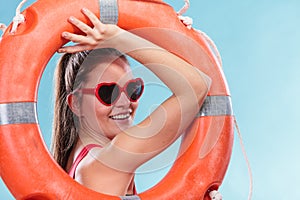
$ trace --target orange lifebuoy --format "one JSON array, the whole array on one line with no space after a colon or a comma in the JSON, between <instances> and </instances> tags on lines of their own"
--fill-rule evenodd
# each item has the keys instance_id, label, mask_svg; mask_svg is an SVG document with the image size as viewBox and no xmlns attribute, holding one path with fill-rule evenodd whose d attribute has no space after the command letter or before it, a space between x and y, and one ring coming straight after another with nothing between
<instances>
[{"instance_id":1,"label":"orange lifebuoy","mask_svg":"<svg viewBox=\"0 0 300 200\"><path fill-rule=\"evenodd\" d=\"M19 25L18 30L13 34L9 33L8 28L0 43L0 88L0 171L1 177L13 195L18 199L146 199L208 199L208 191L219 187L224 177L230 159L233 140L233 118L228 87L220 65L202 35L194 30L187 29L179 20L176 13L171 7L159 0L146 0L142 1L128 0L100 0L100 4L97 0L62 0L58 1L46 0L39 0L23 12L27 21ZM154 187L135 196L127 197L118 197L101 194L90 190L80 185L70 177L55 163L42 140L36 115L37 88L39 80L46 65L56 50L67 42L60 37L62 31L79 32L67 22L67 18L72 15L82 20L87 21L81 14L80 10L83 6L91 10L104 21L108 23L116 23L121 27L142 36L176 54L202 70L212 78L213 82L208 96L193 125L189 129L189 133L182 140L181 155L175 162L169 173ZM159 13L159 23L156 17ZM142 29L147 27L147 32Z\"/></svg>"}]
</instances>

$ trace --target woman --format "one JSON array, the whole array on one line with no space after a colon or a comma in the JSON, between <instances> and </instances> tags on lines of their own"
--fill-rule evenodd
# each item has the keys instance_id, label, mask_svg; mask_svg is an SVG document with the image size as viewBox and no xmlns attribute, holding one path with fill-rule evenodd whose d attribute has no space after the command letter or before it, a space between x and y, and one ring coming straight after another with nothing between
<instances>
[{"instance_id":1,"label":"woman","mask_svg":"<svg viewBox=\"0 0 300 200\"><path fill-rule=\"evenodd\" d=\"M199 110L206 96L210 86L210 79L200 71L176 56L148 41L124 30L115 25L102 24L96 16L87 9L82 9L83 14L91 21L93 28L73 17L69 17L69 22L81 30L86 35L79 35L66 32L62 32L62 37L78 44L74 46L63 47L58 51L65 54L62 58L56 74L57 78L53 148L54 152L54 157L57 161L75 180L89 188L105 194L116 195L134 194L133 176L136 169L142 164L161 152L176 140L190 124ZM135 126L131 126L138 103L137 102L143 91L143 80L133 78L123 52L141 63L149 69L169 87L174 94L166 100L144 120Z\"/></svg>"}]
</instances>

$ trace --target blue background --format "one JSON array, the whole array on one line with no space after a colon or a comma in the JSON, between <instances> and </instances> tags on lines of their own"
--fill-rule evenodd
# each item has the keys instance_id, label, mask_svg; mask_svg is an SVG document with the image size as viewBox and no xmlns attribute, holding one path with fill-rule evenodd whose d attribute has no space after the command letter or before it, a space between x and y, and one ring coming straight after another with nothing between
<instances>
[{"instance_id":1,"label":"blue background","mask_svg":"<svg viewBox=\"0 0 300 200\"><path fill-rule=\"evenodd\" d=\"M300 150L299 144L300 94L299 86L300 82L300 28L299 24L300 18L300 0L246 0L242 1L232 0L223 1L219 0L202 1L198 0L191 0L191 6L186 14L194 19L194 27L207 33L217 45L222 55L224 71L230 87L235 115L238 121L242 134L244 144L251 164L253 176L253 200L265 199L279 200L288 199L300 199L300 190L296 187L300 181L300 160L297 154ZM230 165L220 190L225 199L238 200L247 199L249 191L249 176L237 135L236 133L235 141ZM49 85L52 81L53 68L58 57L54 57L45 71L40 86L38 106L39 118L45 141L49 146L51 135L52 99ZM19 1L13 0L1 0L0 13L0 23L10 24ZM143 182L139 183L138 188L142 190L156 183L161 175L165 173L165 169L157 172L145 174L142 178ZM1 180L0 185L0 199L14 199ZM178 11L184 3L180 0L167 0ZM28 1L25 6L30 5L33 1Z\"/></svg>"}]
</instances>

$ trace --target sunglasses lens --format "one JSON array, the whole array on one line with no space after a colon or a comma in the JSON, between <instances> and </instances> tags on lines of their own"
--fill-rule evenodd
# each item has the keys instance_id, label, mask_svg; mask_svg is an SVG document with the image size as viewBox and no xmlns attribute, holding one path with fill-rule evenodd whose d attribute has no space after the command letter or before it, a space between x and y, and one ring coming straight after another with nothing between
<instances>
[{"instance_id":1,"label":"sunglasses lens","mask_svg":"<svg viewBox=\"0 0 300 200\"><path fill-rule=\"evenodd\" d=\"M101 99L105 104L109 105L113 104L118 97L120 92L119 87L115 84L111 84L113 85L103 85L99 88L98 93L98 94Z\"/></svg>"},{"instance_id":2,"label":"sunglasses lens","mask_svg":"<svg viewBox=\"0 0 300 200\"><path fill-rule=\"evenodd\" d=\"M126 90L126 91L128 95L132 101L137 101L141 96L143 92L143 82L139 79L134 82L132 82L128 83Z\"/></svg>"},{"instance_id":3,"label":"sunglasses lens","mask_svg":"<svg viewBox=\"0 0 300 200\"><path fill-rule=\"evenodd\" d=\"M123 89L119 87L116 83L103 83L98 85L97 89L97 93L96 95L99 101L108 106L114 104L119 97ZM137 101L141 96L143 92L144 87L143 82L139 77L138 79L132 80L127 83L125 91L128 98L133 102Z\"/></svg>"}]
</instances>

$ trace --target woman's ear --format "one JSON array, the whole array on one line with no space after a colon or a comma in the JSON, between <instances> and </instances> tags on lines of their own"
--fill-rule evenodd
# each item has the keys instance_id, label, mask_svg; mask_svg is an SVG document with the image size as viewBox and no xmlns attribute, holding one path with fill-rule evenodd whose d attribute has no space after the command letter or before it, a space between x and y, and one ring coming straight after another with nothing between
<instances>
[{"instance_id":1,"label":"woman's ear","mask_svg":"<svg viewBox=\"0 0 300 200\"><path fill-rule=\"evenodd\" d=\"M80 103L78 99L78 96L77 96L73 94L68 94L67 98L67 102L69 107L75 115L79 117L81 116L80 107Z\"/></svg>"}]
</instances>

